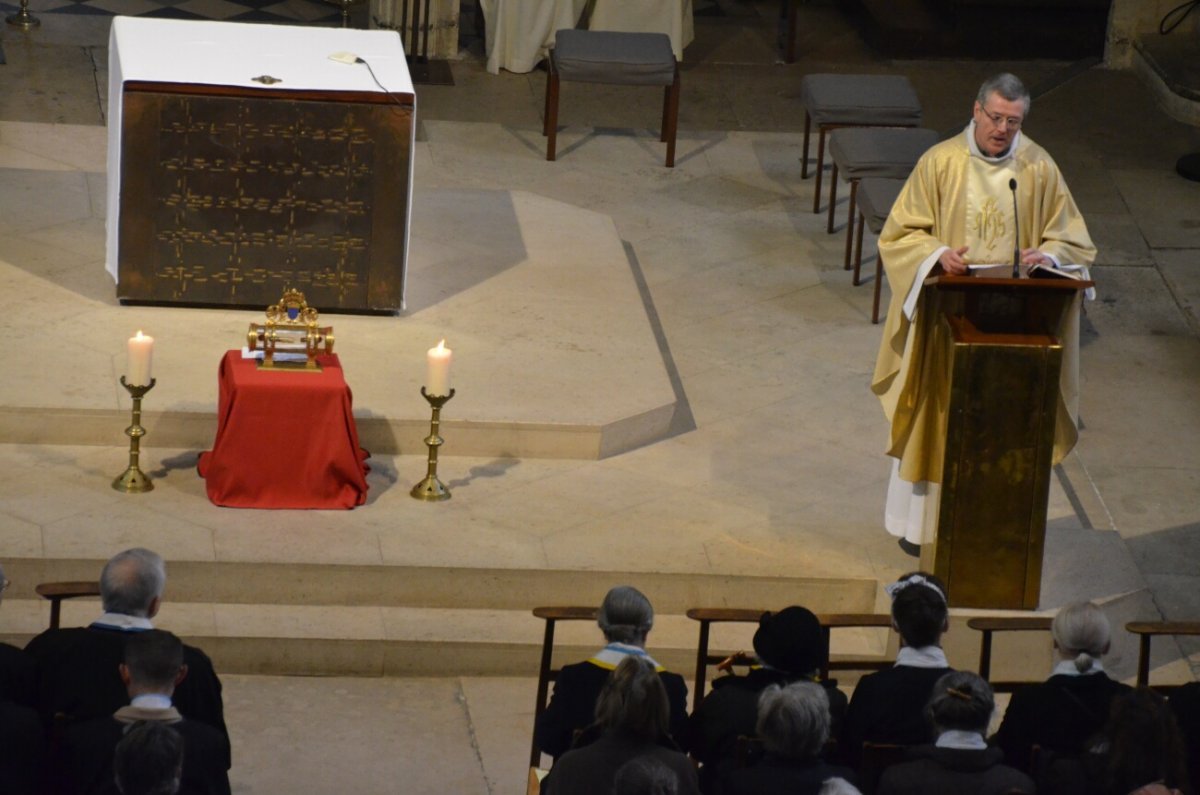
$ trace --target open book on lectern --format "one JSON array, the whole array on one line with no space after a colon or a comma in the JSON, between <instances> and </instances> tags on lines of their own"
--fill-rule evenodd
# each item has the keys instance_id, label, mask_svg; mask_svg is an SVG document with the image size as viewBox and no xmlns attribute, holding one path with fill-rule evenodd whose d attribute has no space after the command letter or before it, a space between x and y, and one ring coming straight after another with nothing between
<instances>
[{"instance_id":1,"label":"open book on lectern","mask_svg":"<svg viewBox=\"0 0 1200 795\"><path fill-rule=\"evenodd\" d=\"M1036 278L1069 279L1077 281L1088 280L1088 273L1086 267L1081 265L1064 265L1060 266L1046 265L1040 263L1031 265L1023 263L1019 264L1019 278ZM1012 274L1012 264L969 264L969 275L990 278L1010 278Z\"/></svg>"}]
</instances>

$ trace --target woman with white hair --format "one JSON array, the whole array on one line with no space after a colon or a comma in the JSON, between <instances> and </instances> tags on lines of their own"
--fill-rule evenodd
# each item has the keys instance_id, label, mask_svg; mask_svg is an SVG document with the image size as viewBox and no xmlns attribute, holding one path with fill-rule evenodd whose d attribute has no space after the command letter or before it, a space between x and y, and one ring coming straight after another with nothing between
<instances>
[{"instance_id":1,"label":"woman with white hair","mask_svg":"<svg viewBox=\"0 0 1200 795\"><path fill-rule=\"evenodd\" d=\"M776 683L767 687L760 693L756 734L763 744L765 755L758 763L750 767L728 771L719 790L723 795L818 795L827 781L834 778L853 779L852 770L825 764L820 755L830 735L831 721L828 694L820 684L809 681L797 681L782 687Z\"/></svg>"},{"instance_id":2,"label":"woman with white hair","mask_svg":"<svg viewBox=\"0 0 1200 795\"><path fill-rule=\"evenodd\" d=\"M1102 730L1108 717L1111 702L1117 696L1130 691L1128 686L1110 679L1105 672L1100 658L1109 651L1111 631L1108 619L1097 606L1089 602L1077 602L1062 607L1052 622L1056 665L1047 681L1020 689L1014 693L999 730L993 739L1004 751L1008 763L1021 770L1030 771L1032 746L1037 745L1044 750L1058 756L1075 756L1088 749L1090 739Z\"/></svg>"},{"instance_id":3,"label":"woman with white hair","mask_svg":"<svg viewBox=\"0 0 1200 795\"><path fill-rule=\"evenodd\" d=\"M608 592L599 610L597 622L607 642L606 646L586 661L563 667L558 675L550 703L537 720L535 734L539 749L556 758L571 748L575 734L592 724L598 695L613 672L625 658L632 656L647 660L657 672L666 690L669 703L669 732L677 745L683 739L687 724L687 687L681 675L668 672L647 654L645 648L647 636L653 625L654 613L650 602L640 591L630 586L617 586Z\"/></svg>"}]
</instances>

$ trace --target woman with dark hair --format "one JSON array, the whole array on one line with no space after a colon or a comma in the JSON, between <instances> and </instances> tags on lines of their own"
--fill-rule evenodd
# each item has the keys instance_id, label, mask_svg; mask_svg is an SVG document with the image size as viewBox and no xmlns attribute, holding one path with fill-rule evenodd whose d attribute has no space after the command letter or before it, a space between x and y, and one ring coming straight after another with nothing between
<instances>
[{"instance_id":1,"label":"woman with dark hair","mask_svg":"<svg viewBox=\"0 0 1200 795\"><path fill-rule=\"evenodd\" d=\"M847 764L857 768L864 742L904 745L915 745L932 741L932 734L925 712L934 684L951 669L940 645L941 636L948 628L948 610L945 585L931 573L914 572L905 575L885 589L892 599L892 624L900 636L901 646L894 667L862 677L852 694L839 740L839 753Z\"/></svg>"},{"instance_id":2,"label":"woman with dark hair","mask_svg":"<svg viewBox=\"0 0 1200 795\"><path fill-rule=\"evenodd\" d=\"M1082 762L1083 778L1060 777L1052 782L1056 795L1173 795L1193 791L1189 788L1184 745L1176 722L1164 698L1148 688L1140 688L1113 699L1109 718L1098 743Z\"/></svg>"},{"instance_id":3,"label":"woman with dark hair","mask_svg":"<svg viewBox=\"0 0 1200 795\"><path fill-rule=\"evenodd\" d=\"M629 655L620 663L604 685L595 706L595 724L587 732L598 735L594 741L569 751L560 757L542 782L541 791L544 795L612 795L617 773L627 762L640 757L652 757L672 770L678 779L678 795L699 795L695 768L683 753L671 748L672 744L667 734L669 707L665 688L653 665L641 656Z\"/></svg>"},{"instance_id":4,"label":"woman with dark hair","mask_svg":"<svg viewBox=\"0 0 1200 795\"><path fill-rule=\"evenodd\" d=\"M969 672L953 672L943 676L936 683L927 708L929 719L937 734L936 743L909 749L908 761L888 768L883 774L876 795L1005 795L1009 793L1035 793L1034 783L1027 775L1002 763L1004 754L1000 749L988 746L984 737L994 710L994 699L990 686L976 674Z\"/></svg>"},{"instance_id":5,"label":"woman with dark hair","mask_svg":"<svg viewBox=\"0 0 1200 795\"><path fill-rule=\"evenodd\" d=\"M681 746L687 727L687 687L682 676L667 671L650 657L645 649L647 636L653 626L654 612L650 602L640 591L630 586L616 586L607 593L598 613L597 622L607 642L606 646L586 661L563 667L557 676L552 697L546 709L538 718L535 730L537 745L545 753L557 758L571 747L575 734L592 723L599 694L612 673L626 657L635 656L648 661L658 673L666 690L670 708L669 735Z\"/></svg>"},{"instance_id":6,"label":"woman with dark hair","mask_svg":"<svg viewBox=\"0 0 1200 795\"><path fill-rule=\"evenodd\" d=\"M818 757L830 735L830 715L827 691L816 682L800 681L785 686L770 685L760 693L756 734L763 744L766 754L757 764L747 768L730 770L725 774L720 792L724 795L818 795L826 781L834 778L853 779L852 770L827 765Z\"/></svg>"},{"instance_id":7,"label":"woman with dark hair","mask_svg":"<svg viewBox=\"0 0 1200 795\"><path fill-rule=\"evenodd\" d=\"M1098 607L1088 601L1065 605L1058 613L1052 623L1056 664L1048 681L1019 689L1013 695L1000 727L993 740L1005 752L1007 764L1039 776L1031 767L1032 746L1037 745L1042 751L1040 764L1044 765L1053 757L1076 757L1083 753L1105 725L1112 699L1130 691L1129 687L1108 677L1099 659L1109 651L1111 631L1108 619Z\"/></svg>"}]
</instances>

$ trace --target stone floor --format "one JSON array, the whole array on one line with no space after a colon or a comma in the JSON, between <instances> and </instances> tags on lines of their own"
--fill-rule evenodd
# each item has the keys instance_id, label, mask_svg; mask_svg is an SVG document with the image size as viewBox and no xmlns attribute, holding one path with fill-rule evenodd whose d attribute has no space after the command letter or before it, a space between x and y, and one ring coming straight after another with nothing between
<instances>
[{"instance_id":1,"label":"stone floor","mask_svg":"<svg viewBox=\"0 0 1200 795\"><path fill-rule=\"evenodd\" d=\"M882 417L866 386L880 332L869 323L870 284L854 289L840 267L842 236L827 236L811 208L811 181L800 181L798 79L811 71L903 72L913 80L926 108L928 125L946 131L962 124L979 80L1007 67L1025 77L1037 94L1027 130L1058 159L1102 251L1095 272L1101 297L1088 308L1082 353L1084 427L1079 446L1055 477L1043 607L1082 597L1104 599L1115 622L1138 618L1193 619L1200 615L1200 460L1200 410L1194 396L1200 383L1200 187L1174 176L1174 159L1200 147L1200 131L1169 120L1134 75L1050 61L1010 64L946 61L888 62L872 54L829 4L804 5L799 64L775 64L773 3L762 2L756 16L697 19L697 38L685 54L677 168L667 172L653 131L658 95L598 86L569 86L563 96L558 163L541 160L540 115L544 74L488 76L476 50L452 65L456 85L421 87L417 189L525 192L609 216L640 279L675 393L691 416L666 440L599 461L446 456L442 471L457 493L437 519L402 493L423 469L419 455L380 456L370 505L346 515L233 513L209 506L191 469L196 449L148 449L148 465L162 480L145 511L119 499L105 484L124 456L120 446L0 445L0 555L8 558L71 557L96 560L118 545L144 543L184 561L254 561L256 554L376 565L390 562L729 574L829 573L886 581L912 564L878 528L884 478ZM326 679L230 675L226 679L236 792L520 792L532 709L533 683L523 678ZM47 11L34 33L2 32L7 65L0 67L0 272L5 288L0 326L11 340L38 328L38 303L62 288L47 272L80 279L81 323L114 299L102 290L100 214L63 222L45 199L56 179L72 179L88 195L103 183L102 163L85 156L105 121L107 17ZM27 583L18 582L0 615L6 634L26 634L39 609ZM83 343L109 359L119 354L119 337ZM454 531L446 545L423 543L422 529ZM6 370L29 358L8 345ZM52 368L56 344L34 350ZM1126 643L1117 669L1128 675L1131 661ZM42 294L17 306L13 295ZM1197 668L1197 648L1181 648ZM62 394L37 395L51 406Z\"/></svg>"}]
</instances>

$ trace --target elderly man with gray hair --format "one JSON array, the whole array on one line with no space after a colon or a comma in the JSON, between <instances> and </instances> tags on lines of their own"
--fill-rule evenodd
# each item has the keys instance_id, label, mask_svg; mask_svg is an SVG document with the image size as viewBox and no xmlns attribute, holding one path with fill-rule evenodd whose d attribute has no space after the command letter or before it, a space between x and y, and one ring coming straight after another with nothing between
<instances>
[{"instance_id":1,"label":"elderly man with gray hair","mask_svg":"<svg viewBox=\"0 0 1200 795\"><path fill-rule=\"evenodd\" d=\"M49 629L31 640L25 650L34 660L38 675L38 708L47 726L58 714L77 721L109 715L127 703L127 692L119 673L127 637L150 629L161 605L166 582L166 566L160 555L143 548L133 548L115 555L104 567L99 582L104 613L87 627ZM186 718L209 724L228 737L224 720L221 686L209 659L200 649L185 645L183 654L188 674L175 691L174 704Z\"/></svg>"},{"instance_id":2,"label":"elderly man with gray hair","mask_svg":"<svg viewBox=\"0 0 1200 795\"><path fill-rule=\"evenodd\" d=\"M824 762L819 756L830 736L831 720L828 695L821 685L808 681L797 681L786 686L770 685L760 693L756 733L766 752L761 761L751 767L726 771L720 792L724 795L817 795L826 781L837 778L853 781L853 772L847 768L835 767Z\"/></svg>"},{"instance_id":3,"label":"elderly man with gray hair","mask_svg":"<svg viewBox=\"0 0 1200 795\"><path fill-rule=\"evenodd\" d=\"M607 642L606 646L586 661L563 667L557 677L552 698L546 710L539 716L536 727L536 739L540 750L556 758L571 748L575 733L592 724L597 697L613 671L628 655L647 659L656 669L666 690L670 707L669 730L674 741L680 745L687 727L686 701L688 688L680 675L668 672L648 655L645 649L647 635L653 626L654 612L649 600L638 590L630 586L617 586L608 592L600 608L597 622Z\"/></svg>"}]
</instances>

